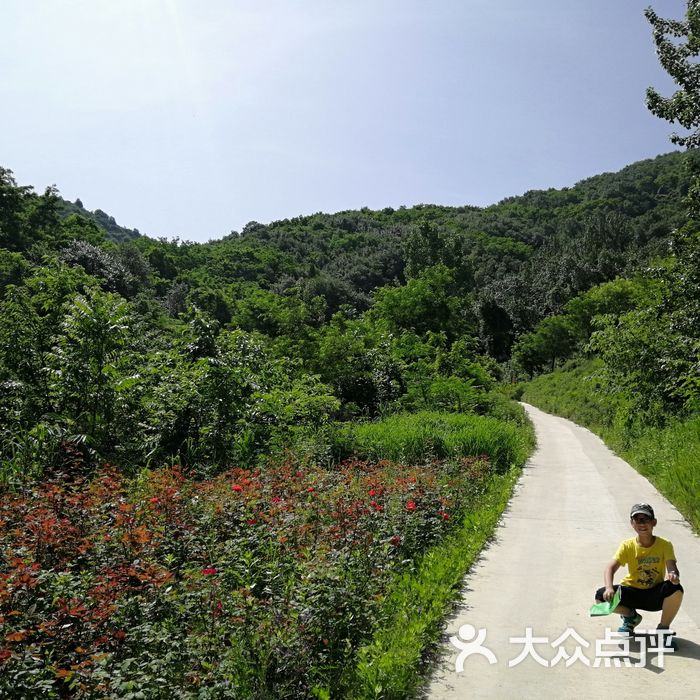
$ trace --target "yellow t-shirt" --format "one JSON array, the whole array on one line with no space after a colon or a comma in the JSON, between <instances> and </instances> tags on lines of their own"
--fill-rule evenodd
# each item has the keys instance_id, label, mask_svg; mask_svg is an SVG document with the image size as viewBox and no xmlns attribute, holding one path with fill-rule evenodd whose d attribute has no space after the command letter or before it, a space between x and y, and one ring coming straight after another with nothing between
<instances>
[{"instance_id":1,"label":"yellow t-shirt","mask_svg":"<svg viewBox=\"0 0 700 700\"><path fill-rule=\"evenodd\" d=\"M644 589L651 588L663 582L666 574L666 561L676 559L672 543L667 540L657 536L651 547L643 547L637 542L636 537L628 539L622 542L613 557L622 565L628 567L628 575L621 581L621 585Z\"/></svg>"}]
</instances>

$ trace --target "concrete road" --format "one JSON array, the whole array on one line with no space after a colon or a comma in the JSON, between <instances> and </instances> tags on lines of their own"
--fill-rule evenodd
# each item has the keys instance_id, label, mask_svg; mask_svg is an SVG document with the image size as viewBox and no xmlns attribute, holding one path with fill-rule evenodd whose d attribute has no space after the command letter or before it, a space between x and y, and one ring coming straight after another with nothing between
<instances>
[{"instance_id":1,"label":"concrete road","mask_svg":"<svg viewBox=\"0 0 700 700\"><path fill-rule=\"evenodd\" d=\"M549 698L613 698L617 700L662 697L677 698L700 697L700 542L675 508L643 477L610 451L597 436L570 422L525 405L537 432L538 448L524 470L494 539L465 579L462 602L455 616L447 622L441 656L425 695L436 700L459 698ZM606 628L616 631L620 618L616 615L592 618L588 614L595 589L603 584L603 570L621 540L634 535L629 523L629 509L634 502L651 502L659 522L654 533L670 539L674 545L686 597L675 624L679 643L676 653L661 655L643 648L652 646L650 640L605 643ZM460 634L463 640L473 641L479 629L486 635L481 647L492 651L496 664L480 653L465 656L461 673L454 669L459 652L449 639ZM531 653L515 664L527 644L509 640L528 636L540 639L530 645L541 657L539 663ZM639 629L655 629L660 613L645 612ZM615 578L618 583L626 570L620 570Z\"/></svg>"}]
</instances>

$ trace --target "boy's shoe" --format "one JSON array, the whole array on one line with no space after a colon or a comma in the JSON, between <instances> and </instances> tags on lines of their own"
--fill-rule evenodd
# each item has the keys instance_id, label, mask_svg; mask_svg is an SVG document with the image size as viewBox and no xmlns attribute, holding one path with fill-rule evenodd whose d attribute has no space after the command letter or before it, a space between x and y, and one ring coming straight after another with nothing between
<instances>
[{"instance_id":1,"label":"boy's shoe","mask_svg":"<svg viewBox=\"0 0 700 700\"><path fill-rule=\"evenodd\" d=\"M643 617L638 613L634 612L636 613L632 616L621 616L622 620L622 625L618 629L618 633L633 635L635 627L639 625Z\"/></svg>"},{"instance_id":2,"label":"boy's shoe","mask_svg":"<svg viewBox=\"0 0 700 700\"><path fill-rule=\"evenodd\" d=\"M675 651L677 648L677 644L675 638L675 632L668 631L663 628L657 627L657 633L665 631L667 632L663 635L659 635L661 638L660 642L666 650L671 650Z\"/></svg>"}]
</instances>

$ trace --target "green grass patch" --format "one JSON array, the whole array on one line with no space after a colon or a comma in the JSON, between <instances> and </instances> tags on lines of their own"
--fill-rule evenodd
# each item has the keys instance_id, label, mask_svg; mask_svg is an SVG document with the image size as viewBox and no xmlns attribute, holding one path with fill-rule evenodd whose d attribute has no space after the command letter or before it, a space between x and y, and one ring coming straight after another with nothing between
<instances>
[{"instance_id":1,"label":"green grass patch","mask_svg":"<svg viewBox=\"0 0 700 700\"><path fill-rule=\"evenodd\" d=\"M605 393L597 376L601 366L598 360L570 364L551 374L541 376L524 386L523 400L545 411L566 417L588 428L600 436L608 446L645 476L680 510L696 531L700 532L700 416L669 419L666 425L656 427L630 423L619 418L626 413L620 399Z\"/></svg>"},{"instance_id":2,"label":"green grass patch","mask_svg":"<svg viewBox=\"0 0 700 700\"><path fill-rule=\"evenodd\" d=\"M413 414L397 414L376 422L366 423L352 426L346 438L352 448L359 456L371 460L387 459L408 464L416 464L432 459L486 455L499 472L506 472L512 464L522 464L531 450L533 441L531 428L522 420L501 420L488 416L442 413L425 411Z\"/></svg>"}]
</instances>

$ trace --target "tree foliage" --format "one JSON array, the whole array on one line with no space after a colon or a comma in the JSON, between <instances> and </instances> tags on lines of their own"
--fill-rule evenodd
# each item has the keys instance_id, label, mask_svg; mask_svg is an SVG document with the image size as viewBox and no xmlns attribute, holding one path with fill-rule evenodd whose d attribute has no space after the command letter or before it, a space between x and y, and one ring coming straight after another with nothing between
<instances>
[{"instance_id":1,"label":"tree foliage","mask_svg":"<svg viewBox=\"0 0 700 700\"><path fill-rule=\"evenodd\" d=\"M653 29L653 37L660 63L680 88L670 97L665 99L653 88L647 89L647 106L654 115L671 122L676 122L690 133L682 134L673 133L670 141L687 148L700 147L700 64L697 59L700 55L700 2L696 0L688 0L686 16L683 20L661 19L651 7L646 10L645 14Z\"/></svg>"},{"instance_id":2,"label":"tree foliage","mask_svg":"<svg viewBox=\"0 0 700 700\"><path fill-rule=\"evenodd\" d=\"M673 327L691 337L693 300L692 235L683 227L690 177L678 153L631 165L619 173L596 176L564 190L533 191L486 208L425 205L313 215L264 224L253 222L222 240L204 244L139 236L123 242L104 211L92 216L77 202L68 208L51 186L42 195L16 183L10 170L1 170L0 184L0 293L4 322L0 332L0 380L3 386L0 449L9 474L35 465L58 470L78 453L86 465L107 458L129 469L173 459L208 474L239 460L250 462L295 440L318 442L332 420L376 416L403 409L489 410L485 397L515 347L517 360L526 371L541 371L585 345L602 313L618 318L639 307L639 295L616 279L667 255L672 241L678 254L666 267L664 305L677 308ZM693 381L676 382L676 394L689 391Z\"/></svg>"}]
</instances>

